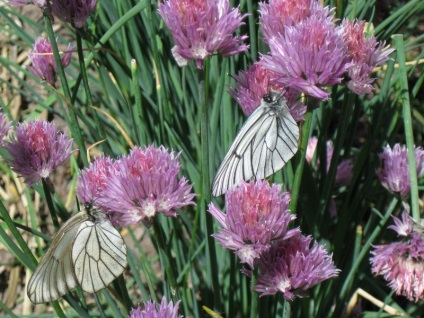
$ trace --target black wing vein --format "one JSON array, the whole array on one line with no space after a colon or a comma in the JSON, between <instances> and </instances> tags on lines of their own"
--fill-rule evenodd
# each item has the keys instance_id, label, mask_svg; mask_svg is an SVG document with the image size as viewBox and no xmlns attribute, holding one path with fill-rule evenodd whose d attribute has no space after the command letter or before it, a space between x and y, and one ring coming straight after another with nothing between
<instances>
[{"instance_id":1,"label":"black wing vein","mask_svg":"<svg viewBox=\"0 0 424 318\"><path fill-rule=\"evenodd\" d=\"M218 196L239 184L244 180L249 181L253 179L263 179L273 174L284 166L294 155L298 149L299 129L293 118L290 114L286 105L284 103L270 106L265 104L259 107L254 111L240 130L228 152L220 166L213 182L212 193L214 196Z\"/></svg>"}]
</instances>

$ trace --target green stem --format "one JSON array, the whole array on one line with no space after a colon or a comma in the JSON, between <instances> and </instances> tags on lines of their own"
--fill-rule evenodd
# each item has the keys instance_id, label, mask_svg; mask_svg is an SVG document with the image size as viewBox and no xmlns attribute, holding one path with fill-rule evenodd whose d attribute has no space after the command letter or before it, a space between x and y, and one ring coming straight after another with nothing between
<instances>
[{"instance_id":1,"label":"green stem","mask_svg":"<svg viewBox=\"0 0 424 318\"><path fill-rule=\"evenodd\" d=\"M94 47L92 52L88 54L85 60L85 66L88 68L92 61L94 57L94 53L96 49L99 49L105 46L106 42L108 42L112 37L117 32L131 19L139 15L141 11L145 9L150 5L150 1L144 0L140 0L136 5L129 10L112 25L102 36ZM152 41L151 43L156 43Z\"/></svg>"},{"instance_id":2,"label":"green stem","mask_svg":"<svg viewBox=\"0 0 424 318\"><path fill-rule=\"evenodd\" d=\"M83 53L82 40L80 34L76 31L77 49L78 54L80 69L81 73L84 87L87 98L89 102L89 106L93 106L92 96L90 90L88 81L87 74L84 62L84 57Z\"/></svg>"},{"instance_id":3,"label":"green stem","mask_svg":"<svg viewBox=\"0 0 424 318\"><path fill-rule=\"evenodd\" d=\"M148 262L147 258L144 254L143 256L142 254L140 263L143 271L145 274L146 279L150 294L150 298L154 301L157 302L157 298L155 292L154 286L150 277L148 273L149 273L149 271L146 263Z\"/></svg>"},{"instance_id":4,"label":"green stem","mask_svg":"<svg viewBox=\"0 0 424 318\"><path fill-rule=\"evenodd\" d=\"M256 28L255 13L253 9L253 7L252 0L247 0L247 6L249 14L248 18L249 32L250 50L251 60L256 62L257 58L257 47L256 32Z\"/></svg>"},{"instance_id":5,"label":"green stem","mask_svg":"<svg viewBox=\"0 0 424 318\"><path fill-rule=\"evenodd\" d=\"M58 317L62 318L66 318L66 316L63 312L58 302L59 301L55 301L53 302L52 303L52 304L58 316Z\"/></svg>"},{"instance_id":6,"label":"green stem","mask_svg":"<svg viewBox=\"0 0 424 318\"><path fill-rule=\"evenodd\" d=\"M208 107L209 99L208 83L209 71L209 61L207 58L204 62L204 71L200 69L198 74L199 80L199 91L200 113L201 139L201 169L202 179L201 206L200 206L205 222L207 241L207 255L209 255L208 261L208 270L211 274L214 300L214 308L220 310L221 308L220 290L219 285L217 260L214 237L212 237L213 231L213 218L210 213L206 213L207 205L211 200L211 192L210 173L209 160L210 156L209 149L209 111Z\"/></svg>"},{"instance_id":7,"label":"green stem","mask_svg":"<svg viewBox=\"0 0 424 318\"><path fill-rule=\"evenodd\" d=\"M1 301L1 298L0 301L0 308L8 315L9 315L10 318L18 318L23 316L18 316L13 313L11 309L9 309L7 305Z\"/></svg>"},{"instance_id":8,"label":"green stem","mask_svg":"<svg viewBox=\"0 0 424 318\"><path fill-rule=\"evenodd\" d=\"M0 215L6 224L6 226L3 225L3 223L0 223L0 237L2 240L3 244L2 245L8 246L8 250L11 251L26 266L32 270L34 270L37 266L37 262L30 249L29 248L24 238L22 236L20 232L15 225L14 222L7 211L2 201L0 200ZM12 240L9 236L11 233L14 237L15 241ZM15 241L18 243L19 248L15 245ZM8 232L6 233L6 229L8 229Z\"/></svg>"},{"instance_id":9,"label":"green stem","mask_svg":"<svg viewBox=\"0 0 424 318\"><path fill-rule=\"evenodd\" d=\"M406 143L408 151L408 161L411 186L410 194L411 200L411 208L413 217L419 224L420 220L418 188L417 173L415 157L415 151L410 103L408 83L404 50L403 37L402 35L394 35L393 38L396 48L397 58L399 65L398 72L400 80L401 92L403 108L403 114L404 124Z\"/></svg>"},{"instance_id":10,"label":"green stem","mask_svg":"<svg viewBox=\"0 0 424 318\"><path fill-rule=\"evenodd\" d=\"M143 129L145 121L143 112L141 91L139 83L138 72L138 68L136 60L132 58L131 63L132 85L135 101L134 106L130 106L130 111L132 115L132 123L134 127L135 136L136 143L141 146L147 142L147 138L145 134L145 129Z\"/></svg>"},{"instance_id":11,"label":"green stem","mask_svg":"<svg viewBox=\"0 0 424 318\"><path fill-rule=\"evenodd\" d=\"M51 23L50 18L45 15L44 16L44 20L47 34L51 43L53 54L57 68L57 70L62 86L65 97L70 101L71 100L71 96L70 91L67 80L65 75L63 66L61 60L53 29Z\"/></svg>"},{"instance_id":12,"label":"green stem","mask_svg":"<svg viewBox=\"0 0 424 318\"><path fill-rule=\"evenodd\" d=\"M46 179L42 178L42 183L45 196L46 200L53 223L56 230L58 230L60 227L54 205L52 196L51 189Z\"/></svg>"},{"instance_id":13,"label":"green stem","mask_svg":"<svg viewBox=\"0 0 424 318\"><path fill-rule=\"evenodd\" d=\"M253 288L257 285L258 279L257 280L258 273L258 269L257 267L252 270L251 283L251 294L250 313L250 318L256 318L258 314L258 299L259 297L257 292L253 290L255 289Z\"/></svg>"},{"instance_id":14,"label":"green stem","mask_svg":"<svg viewBox=\"0 0 424 318\"><path fill-rule=\"evenodd\" d=\"M150 294L150 298L154 301L157 302L154 286L151 277L149 273L148 262L147 256L144 252L138 240L134 234L134 233L129 227L128 232L133 242L137 242L135 247L138 251L140 255L140 262L142 270L146 279ZM135 266L134 258L135 260L135 258L131 251L129 251L129 255L128 260L134 263Z\"/></svg>"},{"instance_id":15,"label":"green stem","mask_svg":"<svg viewBox=\"0 0 424 318\"><path fill-rule=\"evenodd\" d=\"M156 219L153 223L154 232L158 247L159 254L162 265L165 271L167 277L166 281L170 284L171 292L175 295L175 299L177 300L181 299L178 291L175 277L173 269L171 265L172 256L170 254L166 244L165 237L158 219ZM169 294L168 297L172 297Z\"/></svg>"},{"instance_id":16,"label":"green stem","mask_svg":"<svg viewBox=\"0 0 424 318\"><path fill-rule=\"evenodd\" d=\"M95 293L94 292L93 296L95 300L95 302L99 311L100 315L100 317L105 318L106 318L106 316L101 304L101 303L97 294Z\"/></svg>"},{"instance_id":17,"label":"green stem","mask_svg":"<svg viewBox=\"0 0 424 318\"><path fill-rule=\"evenodd\" d=\"M339 302L337 302L341 304L345 302L343 300L349 288L352 284L354 278L356 277L357 271L363 260L369 253L369 249L371 245L383 229L389 218L392 214L399 200L394 197L389 207L384 216L380 221L378 225L373 232L369 237L366 243L362 246L361 251L358 256L354 260L354 262L344 282L343 286L339 295Z\"/></svg>"},{"instance_id":18,"label":"green stem","mask_svg":"<svg viewBox=\"0 0 424 318\"><path fill-rule=\"evenodd\" d=\"M44 14L44 20L46 28L46 31L50 40L54 57L65 98L68 101L67 104L71 102L71 96L70 91L61 60L56 40L51 23L50 18ZM84 166L88 166L88 162L87 158L86 149L76 115L72 107L69 107L69 121L71 132L79 148L79 153L83 162ZM63 114L66 119L66 114Z\"/></svg>"},{"instance_id":19,"label":"green stem","mask_svg":"<svg viewBox=\"0 0 424 318\"><path fill-rule=\"evenodd\" d=\"M349 125L345 123L350 122L354 106L354 100L357 96L348 92L347 101L342 109L341 116L337 130L337 134L336 139L334 143L334 149L333 154L331 160L330 167L327 174L325 178L323 189L320 202L321 206L320 210L322 214L315 214L318 215L323 215L328 207L330 202L334 181L336 176L337 168L339 162L340 152L346 138L347 129Z\"/></svg>"},{"instance_id":20,"label":"green stem","mask_svg":"<svg viewBox=\"0 0 424 318\"><path fill-rule=\"evenodd\" d=\"M305 158L309 135L310 133L312 115L312 111L308 111L305 116L305 120L302 126L301 146L300 149L300 160L298 166L297 166L293 183L291 200L290 203L290 209L292 213L296 213L297 206L299 198L300 187L304 168Z\"/></svg>"},{"instance_id":21,"label":"green stem","mask_svg":"<svg viewBox=\"0 0 424 318\"><path fill-rule=\"evenodd\" d=\"M149 23L151 29L147 28L147 32L151 31L149 35L151 40L150 42L152 49L153 53L154 65L156 75L156 89L158 102L159 122L164 123L164 106L163 104L166 100L166 95L163 89L161 83L163 83L161 76L161 65L158 47L156 38L157 34L155 21L153 19L153 3L149 1L146 7L146 11ZM159 143L164 143L165 135L164 124L161 124L160 129Z\"/></svg>"},{"instance_id":22,"label":"green stem","mask_svg":"<svg viewBox=\"0 0 424 318\"><path fill-rule=\"evenodd\" d=\"M291 310L291 306L290 301L288 301L283 297L282 296L279 298L282 298L282 305L283 309L282 318L288 318L292 317Z\"/></svg>"},{"instance_id":23,"label":"green stem","mask_svg":"<svg viewBox=\"0 0 424 318\"><path fill-rule=\"evenodd\" d=\"M119 286L119 291L122 301L124 305L127 310L127 314L129 313L133 305L129 295L128 290L126 286L125 281L122 274L117 278L117 282Z\"/></svg>"},{"instance_id":24,"label":"green stem","mask_svg":"<svg viewBox=\"0 0 424 318\"><path fill-rule=\"evenodd\" d=\"M19 223L12 221L9 217L10 222L12 223L14 227L21 229L38 237L40 237L44 240L48 242L52 241L51 237L48 236L43 233L36 230L32 228ZM3 217L1 213L0 214L0 220L7 222L5 218ZM22 240L22 242L25 242L25 240ZM36 225L31 225L34 226Z\"/></svg>"},{"instance_id":25,"label":"green stem","mask_svg":"<svg viewBox=\"0 0 424 318\"><path fill-rule=\"evenodd\" d=\"M79 63L80 67L81 75L83 82L84 89L87 96L88 104L88 106L94 106L93 100L91 92L89 85L89 82L85 65L84 60L82 41L82 40L81 36L79 32L76 32L77 48ZM97 111L94 111L94 117L99 134L102 139L106 139L106 134L100 121Z\"/></svg>"}]
</instances>

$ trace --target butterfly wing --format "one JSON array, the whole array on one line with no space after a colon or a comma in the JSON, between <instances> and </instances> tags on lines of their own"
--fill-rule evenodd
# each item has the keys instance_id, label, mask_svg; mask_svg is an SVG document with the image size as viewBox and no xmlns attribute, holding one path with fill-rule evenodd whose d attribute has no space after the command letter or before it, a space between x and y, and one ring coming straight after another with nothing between
<instances>
[{"instance_id":1,"label":"butterfly wing","mask_svg":"<svg viewBox=\"0 0 424 318\"><path fill-rule=\"evenodd\" d=\"M70 291L78 286L78 282L74 274L71 253L72 242L80 227L88 218L86 212L79 212L65 223L53 239L50 247L40 262L30 279L28 284L27 293L30 300L36 304L50 302L58 299Z\"/></svg>"},{"instance_id":2,"label":"butterfly wing","mask_svg":"<svg viewBox=\"0 0 424 318\"><path fill-rule=\"evenodd\" d=\"M127 265L126 250L126 246L122 237L119 233L106 218L101 217L93 221L86 221L80 228L75 238L72 249L72 260L74 267L76 278L84 291L94 293L106 287L117 277L122 273Z\"/></svg>"},{"instance_id":3,"label":"butterfly wing","mask_svg":"<svg viewBox=\"0 0 424 318\"><path fill-rule=\"evenodd\" d=\"M250 116L239 132L218 170L213 182L212 189L212 195L218 196L242 182L243 180L248 181L253 178L260 179L266 178L282 168L294 155L298 150L299 129L295 121L291 115L282 97L279 105L271 107L266 103L263 102Z\"/></svg>"},{"instance_id":4,"label":"butterfly wing","mask_svg":"<svg viewBox=\"0 0 424 318\"><path fill-rule=\"evenodd\" d=\"M268 118L267 123L264 123L264 127L269 124L269 130L263 129L258 132L252 142L252 164L253 176L257 179L263 179L273 174L283 168L286 163L294 156L298 149L299 131L298 126L289 112L287 106L282 110L269 110L265 113Z\"/></svg>"}]
</instances>

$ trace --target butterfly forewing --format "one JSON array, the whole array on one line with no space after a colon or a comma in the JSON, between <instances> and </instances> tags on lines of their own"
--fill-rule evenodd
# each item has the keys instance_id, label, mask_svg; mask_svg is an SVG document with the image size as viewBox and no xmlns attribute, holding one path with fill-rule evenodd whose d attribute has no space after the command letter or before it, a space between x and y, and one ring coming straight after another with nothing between
<instances>
[{"instance_id":1,"label":"butterfly forewing","mask_svg":"<svg viewBox=\"0 0 424 318\"><path fill-rule=\"evenodd\" d=\"M253 172L252 165L254 160L252 156L243 156L253 152L251 140L253 140L259 127L263 125L263 121L267 118L262 116L264 111L264 108L259 107L253 112L236 137L233 143L222 162L213 182L212 192L214 196L219 196L233 185L241 183L242 180L247 180L253 177Z\"/></svg>"},{"instance_id":2,"label":"butterfly forewing","mask_svg":"<svg viewBox=\"0 0 424 318\"><path fill-rule=\"evenodd\" d=\"M126 246L120 234L111 224L107 219L101 219L97 223L89 222L85 223L78 233L72 250L72 254L76 277L84 291L89 292L96 292L106 287L118 276L122 273L127 265L126 252Z\"/></svg>"},{"instance_id":3,"label":"butterfly forewing","mask_svg":"<svg viewBox=\"0 0 424 318\"><path fill-rule=\"evenodd\" d=\"M122 237L98 207L86 203L86 211L77 214L65 223L53 240L49 249L37 267L28 284L28 296L33 303L43 303L57 300L70 291L80 285L83 291L90 292L96 292L106 287L118 276L122 273L127 265L126 252L126 246Z\"/></svg>"},{"instance_id":4,"label":"butterfly forewing","mask_svg":"<svg viewBox=\"0 0 424 318\"><path fill-rule=\"evenodd\" d=\"M28 296L31 301L36 304L41 303L50 302L59 298L78 286L78 282L74 274L71 253L73 240L78 231L80 226L88 219L88 215L84 212L79 212L65 223L54 238L49 249L39 264L29 281L27 291Z\"/></svg>"},{"instance_id":5,"label":"butterfly forewing","mask_svg":"<svg viewBox=\"0 0 424 318\"><path fill-rule=\"evenodd\" d=\"M295 121L291 115L284 99L279 93L271 92L268 96L272 100L266 101L263 99L261 104L249 117L239 132L219 168L212 185L212 195L218 196L240 184L243 180L248 181L252 179L263 179L271 175L282 168L294 155L298 151L299 129Z\"/></svg>"}]
</instances>

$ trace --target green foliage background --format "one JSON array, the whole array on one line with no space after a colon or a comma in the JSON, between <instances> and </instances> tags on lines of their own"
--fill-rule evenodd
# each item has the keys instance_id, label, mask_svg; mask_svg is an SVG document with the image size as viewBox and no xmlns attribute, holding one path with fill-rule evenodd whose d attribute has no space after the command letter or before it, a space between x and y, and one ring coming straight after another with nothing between
<instances>
[{"instance_id":1,"label":"green foliage background","mask_svg":"<svg viewBox=\"0 0 424 318\"><path fill-rule=\"evenodd\" d=\"M56 35L62 49L71 41L78 50L65 72L70 91L69 97L58 82L57 89L40 82L20 63L8 58L0 57L1 68L17 81L0 79L3 89L10 96L20 95L28 108L23 105L19 114L12 116L9 105L13 98L0 98L0 106L15 122L34 119L47 110L50 119L64 120L76 139L79 133L86 147L106 138L95 148L112 158L128 153L131 146L124 134L136 145L163 145L180 153L181 173L189 179L198 195L197 206L177 211L180 217L173 219L159 218L165 244L160 244L154 231L146 230L160 253L153 257L146 257L143 244L134 235L135 228L125 229L126 239L133 242L128 256L129 268L124 277L107 290L98 293L93 300L78 290L59 303L68 304L61 309L57 303L52 306L38 306L32 317L41 317L38 312L45 311L43 317L62 316L71 317L80 316L127 317L129 307L164 294L175 300L182 299L180 313L187 317L206 317L205 306L226 317L247 317L251 315L250 281L240 271L240 266L234 254L216 245L216 259L207 242L209 235L207 226L217 229L217 225L205 212L210 196L209 189L202 187L206 171L211 179L245 118L226 90L234 83L231 75L245 69L258 58L258 52L267 53L258 24L258 4L254 1L232 1L243 13L250 13L239 33L249 35L250 51L227 59L216 55L207 60L203 70L196 69L193 61L185 68L178 67L170 52L174 41L157 12L157 3L144 0L104 0L99 2L83 34L76 32L71 26L55 20L66 28L66 36ZM402 57L408 62L418 62L423 56L424 0L414 0L407 2L354 0L325 3L336 8L337 18L364 19L373 24L376 37L396 48L385 70L376 73L375 92L374 96L355 96L342 86L333 87L331 100L324 102L313 112L311 134L319 138L316 158L325 163L325 144L330 138L335 145L332 167L328 174L322 169L316 172L306 163L300 187L297 220L304 234L309 234L334 253L335 265L342 270L340 276L311 289L309 297L286 303L280 295L259 298L258 317L340 317L357 289L361 288L401 312L412 317L424 316L423 302L413 303L402 297L395 297L382 279L373 277L370 271L369 252L372 244L395 239L394 232L384 230L391 221L389 216L402 210L401 202L381 187L374 172L379 165L378 154L386 144L405 143L408 129L414 133L408 137L417 145L423 145L424 110L422 66L418 63L404 64ZM0 243L16 257L16 263L6 266L34 269L43 252L43 241L50 239L40 231L40 219L33 207L37 193L44 201L45 195L41 185L30 189L25 188L18 194L27 199L26 209L12 220L9 216L7 207L15 202L3 196L0 208ZM0 7L0 30L8 39L7 45L16 47L19 52L30 51L36 37L22 31L21 25L30 26L35 35L51 32L47 19L34 21L12 6L4 5ZM68 177L72 188L67 197L54 196L54 209L63 219L67 218L65 203L73 199L75 182L81 168L87 165L84 148L79 145L79 157L72 158ZM333 187L337 163L346 158L354 158L352 183L348 187L337 189ZM290 190L300 158L299 153L273 180ZM5 317L22 317L20 307L30 301L22 293L12 309L0 302ZM362 300L362 317L387 317L387 313L366 300ZM208 149L202 149L201 124L202 104L207 111L209 139ZM1 171L15 183L20 182L11 172L5 163L1 162ZM330 217L328 207L333 197L337 207L337 218ZM207 169L202 169L201 153L206 150L210 155ZM38 249L28 248L28 237L37 236ZM171 289L168 272L171 267L178 289ZM222 198L212 201L224 208ZM412 114L412 122L407 121L406 113ZM21 276L20 285L25 285L26 278ZM80 126L76 125L72 113L76 115ZM418 207L418 199L411 202ZM421 181L417 190L423 190ZM205 83L204 90L198 84Z\"/></svg>"}]
</instances>

